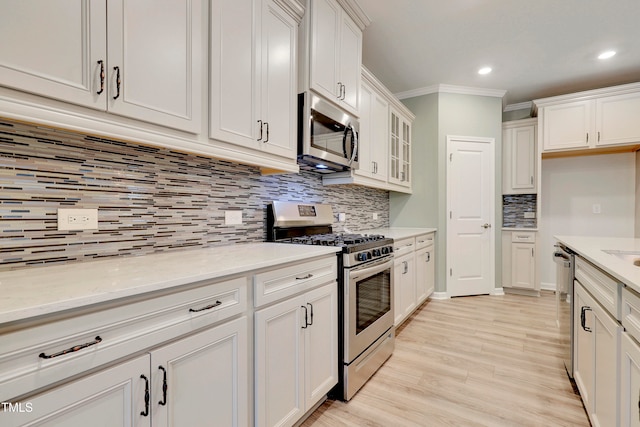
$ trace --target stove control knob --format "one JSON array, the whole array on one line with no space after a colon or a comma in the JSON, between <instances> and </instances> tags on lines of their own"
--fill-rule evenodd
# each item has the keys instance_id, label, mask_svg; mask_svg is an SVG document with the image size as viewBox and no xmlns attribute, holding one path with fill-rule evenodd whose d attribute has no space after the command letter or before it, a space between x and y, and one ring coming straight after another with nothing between
<instances>
[{"instance_id":1,"label":"stove control knob","mask_svg":"<svg viewBox=\"0 0 640 427\"><path fill-rule=\"evenodd\" d=\"M390 253L390 247L386 246L384 247L382 247L381 250L382 254L386 255Z\"/></svg>"},{"instance_id":2,"label":"stove control knob","mask_svg":"<svg viewBox=\"0 0 640 427\"><path fill-rule=\"evenodd\" d=\"M367 259L367 253L363 252L361 253L356 254L356 260L359 261L366 261Z\"/></svg>"},{"instance_id":3,"label":"stove control knob","mask_svg":"<svg viewBox=\"0 0 640 427\"><path fill-rule=\"evenodd\" d=\"M382 253L381 254L381 249L373 249L372 251L372 255L375 257L380 257Z\"/></svg>"}]
</instances>

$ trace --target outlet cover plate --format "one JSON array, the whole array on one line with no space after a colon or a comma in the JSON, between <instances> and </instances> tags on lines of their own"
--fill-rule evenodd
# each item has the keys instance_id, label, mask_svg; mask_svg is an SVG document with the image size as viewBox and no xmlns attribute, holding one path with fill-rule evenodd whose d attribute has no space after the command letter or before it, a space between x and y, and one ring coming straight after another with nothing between
<instances>
[{"instance_id":1,"label":"outlet cover plate","mask_svg":"<svg viewBox=\"0 0 640 427\"><path fill-rule=\"evenodd\" d=\"M98 209L58 209L57 213L58 225L58 230L98 230Z\"/></svg>"},{"instance_id":2,"label":"outlet cover plate","mask_svg":"<svg viewBox=\"0 0 640 427\"><path fill-rule=\"evenodd\" d=\"M240 225L243 223L242 220L242 210L227 210L229 211L225 211L225 225Z\"/></svg>"}]
</instances>

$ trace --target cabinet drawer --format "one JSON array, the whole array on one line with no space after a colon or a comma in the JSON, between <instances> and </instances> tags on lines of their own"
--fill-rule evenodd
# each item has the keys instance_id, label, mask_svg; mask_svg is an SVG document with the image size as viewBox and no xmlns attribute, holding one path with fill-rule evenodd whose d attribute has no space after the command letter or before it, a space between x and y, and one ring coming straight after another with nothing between
<instances>
[{"instance_id":1,"label":"cabinet drawer","mask_svg":"<svg viewBox=\"0 0 640 427\"><path fill-rule=\"evenodd\" d=\"M434 233L428 233L430 234L426 234L420 235L415 237L416 246L416 250L419 249L425 248L433 245L434 243Z\"/></svg>"},{"instance_id":2,"label":"cabinet drawer","mask_svg":"<svg viewBox=\"0 0 640 427\"><path fill-rule=\"evenodd\" d=\"M512 232L512 242L521 243L535 243L536 237L536 232L520 231L516 231Z\"/></svg>"},{"instance_id":3,"label":"cabinet drawer","mask_svg":"<svg viewBox=\"0 0 640 427\"><path fill-rule=\"evenodd\" d=\"M255 307L260 307L294 295L332 281L336 281L337 277L337 258L334 254L330 256L308 262L295 264L257 274L254 276L255 298Z\"/></svg>"},{"instance_id":4,"label":"cabinet drawer","mask_svg":"<svg viewBox=\"0 0 640 427\"><path fill-rule=\"evenodd\" d=\"M622 297L621 320L622 324L627 332L637 341L640 342L640 294L626 287L622 288Z\"/></svg>"},{"instance_id":5,"label":"cabinet drawer","mask_svg":"<svg viewBox=\"0 0 640 427\"><path fill-rule=\"evenodd\" d=\"M245 311L247 307L247 281L246 276L222 282L195 284L179 291L165 291L152 297L138 296L126 301L115 301L45 318L36 322L8 326L1 330L2 340L0 347L0 402L19 396L138 352L196 330L219 322Z\"/></svg>"},{"instance_id":6,"label":"cabinet drawer","mask_svg":"<svg viewBox=\"0 0 640 427\"><path fill-rule=\"evenodd\" d=\"M621 284L611 277L586 261L582 258L576 257L575 277L595 298L616 320L621 320Z\"/></svg>"},{"instance_id":7,"label":"cabinet drawer","mask_svg":"<svg viewBox=\"0 0 640 427\"><path fill-rule=\"evenodd\" d=\"M401 256L407 253L413 252L415 249L415 237L410 237L412 238L407 238L403 239L395 240L393 245L395 258Z\"/></svg>"}]
</instances>

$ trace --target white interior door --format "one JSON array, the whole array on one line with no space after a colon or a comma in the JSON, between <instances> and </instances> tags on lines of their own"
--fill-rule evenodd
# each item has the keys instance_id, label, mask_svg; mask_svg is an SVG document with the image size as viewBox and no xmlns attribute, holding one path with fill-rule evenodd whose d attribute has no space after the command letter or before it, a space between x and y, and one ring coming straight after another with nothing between
<instances>
[{"instance_id":1,"label":"white interior door","mask_svg":"<svg viewBox=\"0 0 640 427\"><path fill-rule=\"evenodd\" d=\"M494 138L460 137L447 136L447 206L448 210L447 243L447 293L452 296L474 295L491 293L494 288L495 266L495 226L494 222L495 174Z\"/></svg>"}]
</instances>

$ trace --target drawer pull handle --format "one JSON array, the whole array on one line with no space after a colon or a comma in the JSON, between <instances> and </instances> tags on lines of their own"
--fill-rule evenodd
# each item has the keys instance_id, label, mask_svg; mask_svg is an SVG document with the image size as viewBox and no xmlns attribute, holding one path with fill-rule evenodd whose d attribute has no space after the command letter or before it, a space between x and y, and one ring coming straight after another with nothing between
<instances>
[{"instance_id":1,"label":"drawer pull handle","mask_svg":"<svg viewBox=\"0 0 640 427\"><path fill-rule=\"evenodd\" d=\"M163 400L158 402L159 404L160 405L165 406L167 402L167 392L168 388L167 381L167 372L165 368L161 365L157 368L163 371L163 383L162 387L163 395Z\"/></svg>"},{"instance_id":2,"label":"drawer pull handle","mask_svg":"<svg viewBox=\"0 0 640 427\"><path fill-rule=\"evenodd\" d=\"M591 307L586 306L582 306L581 309L581 327L587 332L592 332L591 328L586 326L586 316L585 312L588 311L592 311Z\"/></svg>"},{"instance_id":3,"label":"drawer pull handle","mask_svg":"<svg viewBox=\"0 0 640 427\"><path fill-rule=\"evenodd\" d=\"M100 336L96 336L96 338L91 342L75 346L65 350L60 351L60 352L48 355L43 352L39 354L39 357L45 359L49 359L53 358L74 352L76 352L80 350L99 343L103 340Z\"/></svg>"},{"instance_id":4,"label":"drawer pull handle","mask_svg":"<svg viewBox=\"0 0 640 427\"><path fill-rule=\"evenodd\" d=\"M308 279L313 277L313 274L310 273L302 277L296 277L296 280L303 280Z\"/></svg>"},{"instance_id":5,"label":"drawer pull handle","mask_svg":"<svg viewBox=\"0 0 640 427\"><path fill-rule=\"evenodd\" d=\"M222 302L217 300L215 303L198 309L189 308L189 312L198 312L208 310L219 306L223 303Z\"/></svg>"},{"instance_id":6,"label":"drawer pull handle","mask_svg":"<svg viewBox=\"0 0 640 427\"><path fill-rule=\"evenodd\" d=\"M149 386L149 380L145 375L141 375L140 378L145 380L145 393L144 397L145 401L145 410L141 411L140 415L147 417L149 414L150 399Z\"/></svg>"}]
</instances>

